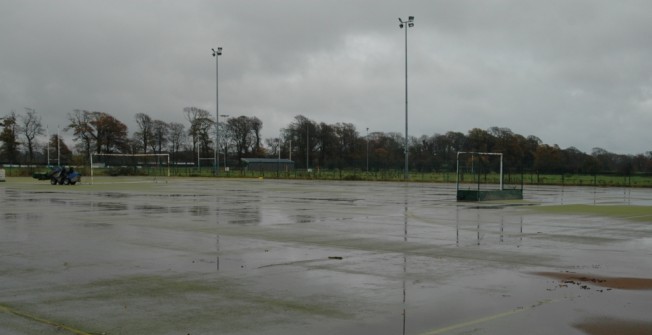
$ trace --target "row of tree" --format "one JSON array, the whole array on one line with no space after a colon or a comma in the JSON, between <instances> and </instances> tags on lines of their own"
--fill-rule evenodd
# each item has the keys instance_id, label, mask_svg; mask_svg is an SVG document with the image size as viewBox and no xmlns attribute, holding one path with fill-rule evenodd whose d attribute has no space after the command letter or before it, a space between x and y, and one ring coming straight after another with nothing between
<instances>
[{"instance_id":1,"label":"row of tree","mask_svg":"<svg viewBox=\"0 0 652 335\"><path fill-rule=\"evenodd\" d=\"M211 159L217 152L231 166L238 165L242 157L279 157L293 159L297 168L348 169L355 168L363 170L402 169L405 155L404 138L400 133L373 132L362 135L352 123L321 124L301 115L295 117L289 125L281 130L278 138L261 139L262 121L255 117L243 116L228 118L218 124L208 111L194 107L186 107L182 112L187 124L158 120L145 113L137 113L134 117L138 128L130 135L127 125L106 112L75 110L68 114L68 123L64 130L72 133L77 155L73 155L58 133L50 136L45 145L37 141L45 132L40 117L34 110L26 109L24 114L18 115L14 112L0 119L1 132L0 163L43 163L55 147L62 164L85 164L90 153L169 153L173 163L196 164L200 158ZM409 138L408 153L410 170L422 172L437 171L451 171L455 169L457 152L503 152L506 172L572 173L577 174L616 173L626 175L637 173L652 173L652 152L635 155L619 155L597 147L589 154L572 147L563 149L556 145L545 144L535 136L524 136L513 132L507 128L493 127L486 130L475 128L466 133L456 132ZM219 133L219 149L214 143Z\"/></svg>"}]
</instances>

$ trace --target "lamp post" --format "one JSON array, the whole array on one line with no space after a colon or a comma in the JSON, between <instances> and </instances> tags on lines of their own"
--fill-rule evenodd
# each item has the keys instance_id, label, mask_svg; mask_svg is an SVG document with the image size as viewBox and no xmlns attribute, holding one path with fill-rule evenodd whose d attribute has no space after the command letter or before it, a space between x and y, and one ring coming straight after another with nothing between
<instances>
[{"instance_id":1,"label":"lamp post","mask_svg":"<svg viewBox=\"0 0 652 335\"><path fill-rule=\"evenodd\" d=\"M407 180L408 178L408 121L408 61L407 34L408 28L414 26L414 16L409 16L408 21L403 21L400 17L399 19L400 25L398 26L402 29L405 28L405 156L404 179Z\"/></svg>"},{"instance_id":2,"label":"lamp post","mask_svg":"<svg viewBox=\"0 0 652 335\"><path fill-rule=\"evenodd\" d=\"M222 47L218 47L217 49L212 49L213 53L211 54L215 57L216 65L216 119L215 142L216 144L214 160L214 175L219 177L219 157L218 153L219 149L219 84L219 80L218 59L221 54L222 56Z\"/></svg>"}]
</instances>

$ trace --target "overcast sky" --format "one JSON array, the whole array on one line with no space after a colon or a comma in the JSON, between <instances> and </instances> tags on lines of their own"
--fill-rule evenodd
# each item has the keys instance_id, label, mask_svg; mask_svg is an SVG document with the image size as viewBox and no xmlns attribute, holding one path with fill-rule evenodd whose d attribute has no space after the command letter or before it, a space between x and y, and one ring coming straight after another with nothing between
<instances>
[{"instance_id":1,"label":"overcast sky","mask_svg":"<svg viewBox=\"0 0 652 335\"><path fill-rule=\"evenodd\" d=\"M263 137L274 137L300 114L317 122L354 124L362 136L373 131L405 133L405 31L399 28L399 17L415 16L415 26L408 31L409 135L417 136L456 131L466 133L473 128L506 127L519 134L537 136L545 143L567 148L573 146L589 154L594 146L625 155L652 152L652 1L492 0L475 1L305 0L162 1L126 0L0 0L0 115L24 112L24 107L35 108L51 131L67 124L67 114L76 109L107 112L136 130L134 115L141 112L167 122L184 122L182 109L191 105L215 113L216 64L210 48L224 47L219 63L219 114L255 116L263 121Z\"/></svg>"}]
</instances>

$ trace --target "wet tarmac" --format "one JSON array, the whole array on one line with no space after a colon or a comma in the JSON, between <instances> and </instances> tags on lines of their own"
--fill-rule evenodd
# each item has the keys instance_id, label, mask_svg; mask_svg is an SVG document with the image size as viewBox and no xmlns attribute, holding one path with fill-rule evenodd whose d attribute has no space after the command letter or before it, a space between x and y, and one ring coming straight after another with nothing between
<instances>
[{"instance_id":1,"label":"wet tarmac","mask_svg":"<svg viewBox=\"0 0 652 335\"><path fill-rule=\"evenodd\" d=\"M487 334L598 334L605 329L614 329L621 334L652 334L652 190L584 187L526 187L523 201L457 203L453 184L297 181L250 179L181 179L95 178L93 185L55 186L25 178L10 178L0 185L0 334Z\"/></svg>"}]
</instances>

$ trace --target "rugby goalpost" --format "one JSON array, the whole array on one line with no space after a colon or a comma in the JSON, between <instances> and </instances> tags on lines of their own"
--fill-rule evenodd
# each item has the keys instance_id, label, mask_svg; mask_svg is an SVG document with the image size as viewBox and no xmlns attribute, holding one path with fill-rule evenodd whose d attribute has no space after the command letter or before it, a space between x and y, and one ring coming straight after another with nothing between
<instances>
[{"instance_id":1,"label":"rugby goalpost","mask_svg":"<svg viewBox=\"0 0 652 335\"><path fill-rule=\"evenodd\" d=\"M93 175L94 177L93 169L93 156L103 156L124 157L156 157L163 156L167 157L167 177L170 178L170 158L169 153L149 154L119 154L99 153L91 153L90 158L90 170L91 184L93 184Z\"/></svg>"}]
</instances>

